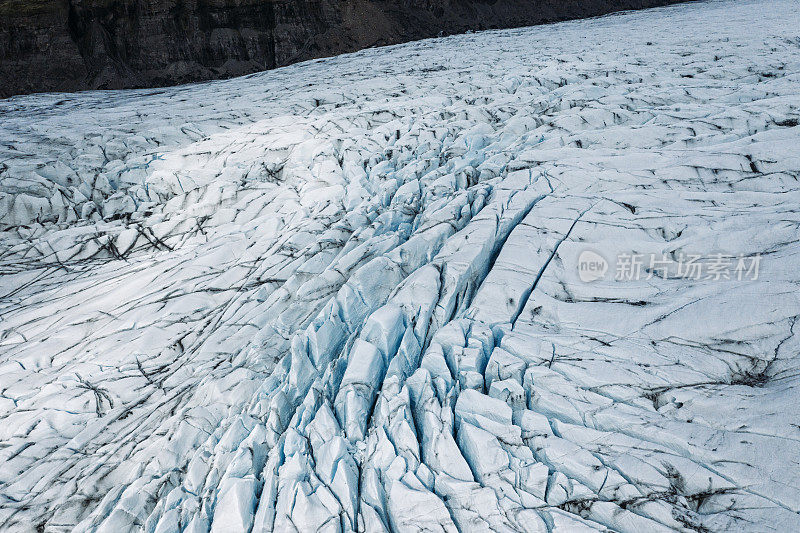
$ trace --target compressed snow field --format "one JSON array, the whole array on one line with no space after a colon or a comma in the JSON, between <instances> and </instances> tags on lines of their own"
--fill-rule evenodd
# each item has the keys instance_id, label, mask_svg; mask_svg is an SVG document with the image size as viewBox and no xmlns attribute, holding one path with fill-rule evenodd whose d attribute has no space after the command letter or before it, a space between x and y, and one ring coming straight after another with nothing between
<instances>
[{"instance_id":1,"label":"compressed snow field","mask_svg":"<svg viewBox=\"0 0 800 533\"><path fill-rule=\"evenodd\" d=\"M231 80L159 90L25 96L0 102L0 527L4 531L204 532L269 531L800 531L800 507L800 268L800 6L793 0L726 0L696 3L541 27L458 36L363 52ZM760 257L759 279L706 280L677 275L616 280L613 260L620 253L690 254ZM606 278L587 284L578 278L578 255L589 248L611 261Z\"/></svg>"}]
</instances>

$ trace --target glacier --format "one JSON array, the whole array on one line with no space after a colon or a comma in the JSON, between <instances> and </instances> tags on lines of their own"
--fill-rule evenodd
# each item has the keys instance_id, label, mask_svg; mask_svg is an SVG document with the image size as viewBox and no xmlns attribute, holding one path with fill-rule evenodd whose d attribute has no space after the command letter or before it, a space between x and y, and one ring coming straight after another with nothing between
<instances>
[{"instance_id":1,"label":"glacier","mask_svg":"<svg viewBox=\"0 0 800 533\"><path fill-rule=\"evenodd\" d=\"M800 10L795 0L714 0L530 28L467 34L359 52L234 79L164 89L33 95L0 100L0 527L5 531L179 532L296 531L542 531L800 531L800 291L800 184ZM750 276L688 276L674 269L683 254L697 254L708 273L715 254L760 261ZM668 258L664 272L643 264L635 276L615 277L614 256L652 254ZM593 262L610 261L593 281L580 277L579 266L587 250Z\"/></svg>"}]
</instances>

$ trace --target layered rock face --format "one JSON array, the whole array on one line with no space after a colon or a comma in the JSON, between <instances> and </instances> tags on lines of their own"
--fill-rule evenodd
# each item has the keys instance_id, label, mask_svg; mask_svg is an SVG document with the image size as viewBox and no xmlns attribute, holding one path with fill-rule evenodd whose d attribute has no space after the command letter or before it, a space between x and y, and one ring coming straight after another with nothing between
<instances>
[{"instance_id":1,"label":"layered rock face","mask_svg":"<svg viewBox=\"0 0 800 533\"><path fill-rule=\"evenodd\" d=\"M400 0L0 0L0 97L29 92L158 86L241 75L314 58L328 56L370 47L471 30L521 26L673 3L675 0Z\"/></svg>"}]
</instances>

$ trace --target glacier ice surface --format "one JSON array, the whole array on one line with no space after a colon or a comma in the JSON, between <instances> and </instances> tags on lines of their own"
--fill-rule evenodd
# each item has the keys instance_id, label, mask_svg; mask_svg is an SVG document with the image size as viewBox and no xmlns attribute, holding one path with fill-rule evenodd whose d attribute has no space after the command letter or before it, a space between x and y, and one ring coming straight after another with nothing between
<instances>
[{"instance_id":1,"label":"glacier ice surface","mask_svg":"<svg viewBox=\"0 0 800 533\"><path fill-rule=\"evenodd\" d=\"M800 11L793 0L717 0L532 28L478 33L369 50L226 81L151 90L32 95L0 101L0 526L5 531L205 532L250 531L800 531L800 401L798 228L800 224ZM695 279L681 275L602 279L584 284L575 267L585 249L608 259L621 254L722 253L761 258L757 279Z\"/></svg>"}]
</instances>

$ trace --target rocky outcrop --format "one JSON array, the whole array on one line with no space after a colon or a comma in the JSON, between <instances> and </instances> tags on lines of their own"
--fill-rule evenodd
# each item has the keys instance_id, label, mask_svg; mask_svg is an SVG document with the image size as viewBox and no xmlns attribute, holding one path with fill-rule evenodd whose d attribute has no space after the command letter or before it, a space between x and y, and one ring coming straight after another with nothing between
<instances>
[{"instance_id":1,"label":"rocky outcrop","mask_svg":"<svg viewBox=\"0 0 800 533\"><path fill-rule=\"evenodd\" d=\"M603 14L613 11L669 4L674 0L281 0L0 0L0 97L21 93L106 88L130 88L165 85L235 76L323 56L329 56L369 47L473 30L522 26Z\"/></svg>"}]
</instances>

